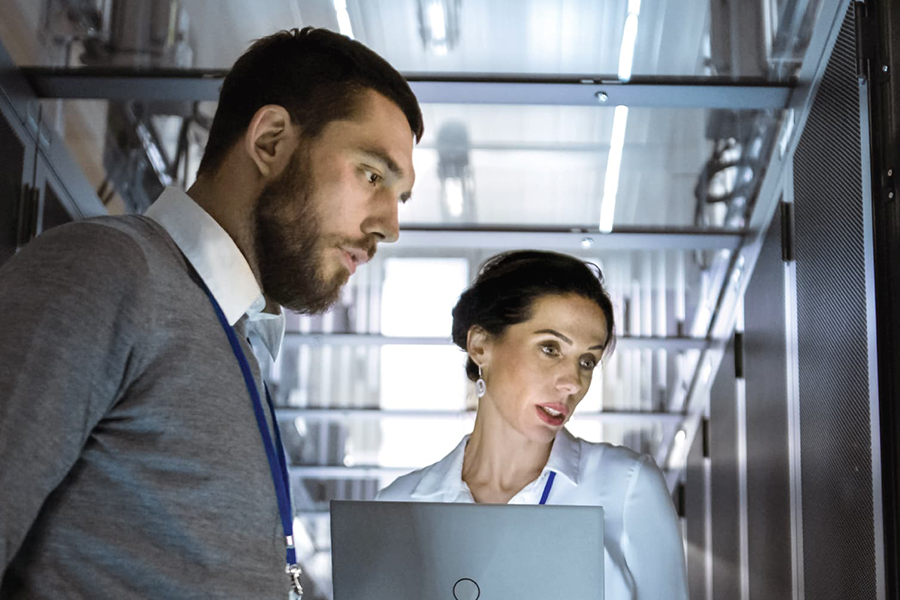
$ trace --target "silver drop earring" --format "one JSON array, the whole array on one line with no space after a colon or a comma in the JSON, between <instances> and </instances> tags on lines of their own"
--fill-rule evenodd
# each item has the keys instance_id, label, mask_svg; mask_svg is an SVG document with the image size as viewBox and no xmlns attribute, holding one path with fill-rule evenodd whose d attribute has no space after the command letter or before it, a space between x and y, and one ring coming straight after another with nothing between
<instances>
[{"instance_id":1,"label":"silver drop earring","mask_svg":"<svg viewBox=\"0 0 900 600\"><path fill-rule=\"evenodd\" d=\"M478 371L478 379L475 383L475 389L477 397L481 398L485 395L486 391L486 383L483 378L482 368L479 364Z\"/></svg>"}]
</instances>

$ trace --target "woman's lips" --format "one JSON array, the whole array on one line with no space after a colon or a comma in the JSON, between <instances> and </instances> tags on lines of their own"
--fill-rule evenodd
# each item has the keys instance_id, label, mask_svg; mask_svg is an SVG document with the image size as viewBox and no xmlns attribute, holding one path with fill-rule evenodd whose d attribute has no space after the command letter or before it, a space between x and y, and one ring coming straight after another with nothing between
<instances>
[{"instance_id":1,"label":"woman's lips","mask_svg":"<svg viewBox=\"0 0 900 600\"><path fill-rule=\"evenodd\" d=\"M560 426L565 422L567 414L564 409L562 410L553 405L537 405L536 410L538 415L541 420L550 425L556 427Z\"/></svg>"}]
</instances>

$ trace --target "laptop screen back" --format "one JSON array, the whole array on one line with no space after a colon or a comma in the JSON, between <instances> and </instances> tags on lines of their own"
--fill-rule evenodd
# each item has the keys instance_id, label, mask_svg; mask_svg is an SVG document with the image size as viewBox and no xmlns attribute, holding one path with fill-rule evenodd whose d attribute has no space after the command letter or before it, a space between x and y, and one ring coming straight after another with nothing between
<instances>
[{"instance_id":1,"label":"laptop screen back","mask_svg":"<svg viewBox=\"0 0 900 600\"><path fill-rule=\"evenodd\" d=\"M382 502L332 501L331 513L334 600L395 600L399 599L460 600L542 600L561 598L569 600L603 600L603 511L600 507Z\"/></svg>"}]
</instances>

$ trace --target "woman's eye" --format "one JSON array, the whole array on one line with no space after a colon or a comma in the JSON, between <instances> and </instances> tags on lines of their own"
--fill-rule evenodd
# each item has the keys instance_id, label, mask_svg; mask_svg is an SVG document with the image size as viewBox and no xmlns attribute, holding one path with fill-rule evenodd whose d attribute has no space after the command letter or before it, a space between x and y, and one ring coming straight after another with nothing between
<instances>
[{"instance_id":1,"label":"woman's eye","mask_svg":"<svg viewBox=\"0 0 900 600\"><path fill-rule=\"evenodd\" d=\"M592 359L582 359L581 363L582 367L586 370L592 370L596 367L597 363Z\"/></svg>"},{"instance_id":2,"label":"woman's eye","mask_svg":"<svg viewBox=\"0 0 900 600\"><path fill-rule=\"evenodd\" d=\"M543 353L549 356L557 356L558 352L557 348L551 345L541 345L541 349Z\"/></svg>"}]
</instances>

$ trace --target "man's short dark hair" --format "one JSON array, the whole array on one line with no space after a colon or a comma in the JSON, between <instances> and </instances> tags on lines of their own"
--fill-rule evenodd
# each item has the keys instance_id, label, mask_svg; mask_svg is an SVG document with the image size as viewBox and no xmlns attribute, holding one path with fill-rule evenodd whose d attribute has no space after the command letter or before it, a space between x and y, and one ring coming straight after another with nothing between
<instances>
[{"instance_id":1,"label":"man's short dark hair","mask_svg":"<svg viewBox=\"0 0 900 600\"><path fill-rule=\"evenodd\" d=\"M299 126L305 139L314 139L328 123L353 117L366 90L374 90L394 102L403 111L418 142L424 131L422 114L417 100L405 79L387 61L359 42L328 30L307 27L300 30L282 31L258 40L235 63L223 83L219 101L198 175L218 169L229 151L245 132L256 112L265 105L278 105L287 110L294 124Z\"/></svg>"}]
</instances>

